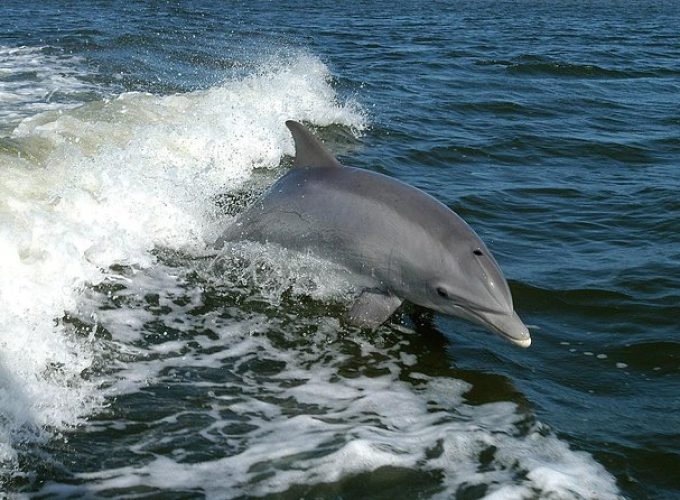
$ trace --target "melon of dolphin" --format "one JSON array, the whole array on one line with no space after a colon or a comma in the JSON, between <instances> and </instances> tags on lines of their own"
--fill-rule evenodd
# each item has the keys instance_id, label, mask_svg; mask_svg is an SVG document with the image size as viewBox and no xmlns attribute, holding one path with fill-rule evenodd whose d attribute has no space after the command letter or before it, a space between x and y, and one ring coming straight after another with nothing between
<instances>
[{"instance_id":1,"label":"melon of dolphin","mask_svg":"<svg viewBox=\"0 0 680 500\"><path fill-rule=\"evenodd\" d=\"M349 322L363 327L374 328L386 321L404 300L446 314L466 319L481 325L522 347L528 347L531 342L529 331L515 312L509 287L495 259L475 232L452 210L421 190L382 174L342 165L301 123L286 121L295 142L296 152L294 167L236 219L216 242L216 247L221 248L225 241L251 241L276 244L296 251L308 251L324 259L338 263L363 276L368 284L360 293L348 314Z\"/></svg>"}]
</instances>

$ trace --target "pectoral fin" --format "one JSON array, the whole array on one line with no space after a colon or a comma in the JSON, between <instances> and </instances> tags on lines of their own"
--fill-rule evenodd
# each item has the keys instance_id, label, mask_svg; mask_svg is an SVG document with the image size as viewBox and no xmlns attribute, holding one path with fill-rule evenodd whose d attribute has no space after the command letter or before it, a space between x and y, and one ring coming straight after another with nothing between
<instances>
[{"instance_id":1,"label":"pectoral fin","mask_svg":"<svg viewBox=\"0 0 680 500\"><path fill-rule=\"evenodd\" d=\"M359 296L354 303L347 315L347 320L354 325L364 328L375 329L387 320L402 303L402 299L387 292L365 289Z\"/></svg>"}]
</instances>

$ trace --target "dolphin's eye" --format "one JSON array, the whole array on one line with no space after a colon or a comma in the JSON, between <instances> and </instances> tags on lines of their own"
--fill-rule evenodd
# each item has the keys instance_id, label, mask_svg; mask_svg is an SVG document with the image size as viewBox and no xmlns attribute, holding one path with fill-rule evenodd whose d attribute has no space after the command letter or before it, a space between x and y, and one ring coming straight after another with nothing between
<instances>
[{"instance_id":1,"label":"dolphin's eye","mask_svg":"<svg viewBox=\"0 0 680 500\"><path fill-rule=\"evenodd\" d=\"M441 287L437 287L436 291L437 293L441 298L448 299L449 296L447 291L443 288Z\"/></svg>"},{"instance_id":2,"label":"dolphin's eye","mask_svg":"<svg viewBox=\"0 0 680 500\"><path fill-rule=\"evenodd\" d=\"M478 256L482 256L483 254L482 250L478 249L474 249L473 251L473 255L474 254Z\"/></svg>"}]
</instances>

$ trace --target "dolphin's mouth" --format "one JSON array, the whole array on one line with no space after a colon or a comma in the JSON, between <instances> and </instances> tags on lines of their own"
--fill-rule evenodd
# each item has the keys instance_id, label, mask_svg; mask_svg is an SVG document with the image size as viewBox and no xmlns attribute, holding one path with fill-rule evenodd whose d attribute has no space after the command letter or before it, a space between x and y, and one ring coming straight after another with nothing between
<instances>
[{"instance_id":1,"label":"dolphin's mouth","mask_svg":"<svg viewBox=\"0 0 680 500\"><path fill-rule=\"evenodd\" d=\"M521 347L526 348L531 345L531 337L529 331L517 314L513 311L511 315L504 314L484 313L480 314L480 318L485 326L497 333L511 342Z\"/></svg>"},{"instance_id":2,"label":"dolphin's mouth","mask_svg":"<svg viewBox=\"0 0 680 500\"><path fill-rule=\"evenodd\" d=\"M483 326L513 343L521 347L526 348L530 346L532 341L529 330L519 317L514 311L510 314L488 311L490 310L480 310L475 308L465 307L465 312L469 314L469 319Z\"/></svg>"}]
</instances>

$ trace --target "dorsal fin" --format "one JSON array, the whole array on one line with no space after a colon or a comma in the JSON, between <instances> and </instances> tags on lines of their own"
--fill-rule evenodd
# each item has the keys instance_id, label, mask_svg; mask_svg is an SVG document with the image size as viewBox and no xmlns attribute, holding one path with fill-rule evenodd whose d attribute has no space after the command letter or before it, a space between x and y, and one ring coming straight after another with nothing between
<instances>
[{"instance_id":1,"label":"dorsal fin","mask_svg":"<svg viewBox=\"0 0 680 500\"><path fill-rule=\"evenodd\" d=\"M289 120L285 122L292 134L295 143L296 153L294 163L294 167L342 167L338 161L323 145L315 136L301 124L295 121Z\"/></svg>"}]
</instances>

